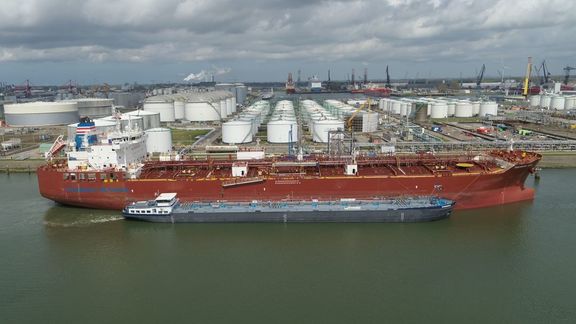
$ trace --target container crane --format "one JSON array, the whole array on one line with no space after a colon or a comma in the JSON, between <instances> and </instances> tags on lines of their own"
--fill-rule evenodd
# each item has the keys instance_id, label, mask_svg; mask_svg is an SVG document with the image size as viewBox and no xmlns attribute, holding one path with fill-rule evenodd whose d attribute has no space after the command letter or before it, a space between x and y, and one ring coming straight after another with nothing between
<instances>
[{"instance_id":1,"label":"container crane","mask_svg":"<svg viewBox=\"0 0 576 324\"><path fill-rule=\"evenodd\" d=\"M570 75L570 71L572 70L576 70L576 68L575 67L567 66L562 69L565 71L564 85L567 85L569 81Z\"/></svg>"}]
</instances>

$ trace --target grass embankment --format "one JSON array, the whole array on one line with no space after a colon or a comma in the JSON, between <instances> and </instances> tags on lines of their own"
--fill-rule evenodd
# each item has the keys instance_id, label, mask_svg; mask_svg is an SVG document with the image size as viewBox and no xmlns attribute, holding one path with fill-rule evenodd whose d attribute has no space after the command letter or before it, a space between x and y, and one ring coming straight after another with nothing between
<instances>
[{"instance_id":1,"label":"grass embankment","mask_svg":"<svg viewBox=\"0 0 576 324\"><path fill-rule=\"evenodd\" d=\"M190 145L196 141L198 136L202 136L205 135L211 131L211 129L189 129L191 130L183 129L178 129L172 128L172 141L175 146Z\"/></svg>"}]
</instances>

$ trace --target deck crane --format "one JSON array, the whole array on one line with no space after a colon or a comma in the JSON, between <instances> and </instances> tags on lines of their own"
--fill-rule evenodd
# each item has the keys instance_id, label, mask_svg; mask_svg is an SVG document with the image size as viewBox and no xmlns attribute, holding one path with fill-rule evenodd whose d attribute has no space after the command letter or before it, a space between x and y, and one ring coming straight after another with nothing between
<instances>
[{"instance_id":1,"label":"deck crane","mask_svg":"<svg viewBox=\"0 0 576 324\"><path fill-rule=\"evenodd\" d=\"M576 68L575 67L567 66L562 69L566 72L565 73L564 84L567 85L569 81L570 75L570 71L572 70L576 70Z\"/></svg>"}]
</instances>

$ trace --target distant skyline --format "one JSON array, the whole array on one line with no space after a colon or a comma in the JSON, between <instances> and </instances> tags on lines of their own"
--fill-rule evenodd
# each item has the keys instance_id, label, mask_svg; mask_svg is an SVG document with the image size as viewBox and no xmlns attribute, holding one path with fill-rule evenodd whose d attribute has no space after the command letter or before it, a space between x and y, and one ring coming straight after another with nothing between
<instances>
[{"instance_id":1,"label":"distant skyline","mask_svg":"<svg viewBox=\"0 0 576 324\"><path fill-rule=\"evenodd\" d=\"M368 69L368 79L384 79L387 64L393 79L474 77L485 63L487 76L520 76L524 74L528 56L532 56L536 67L545 59L552 75L562 75L564 65L576 66L576 44L573 40L576 33L576 1L562 0L483 0L357 0L324 1L306 0L85 0L3 0L0 9L0 82L22 84L28 79L33 85L64 84L71 80L80 84L98 84L182 82L186 77L190 80L208 80L213 73L217 82L283 81L291 71L295 79L300 68L303 81L314 75L325 81L330 68L332 79L346 80L354 67L357 81L362 79L364 68Z\"/></svg>"}]
</instances>

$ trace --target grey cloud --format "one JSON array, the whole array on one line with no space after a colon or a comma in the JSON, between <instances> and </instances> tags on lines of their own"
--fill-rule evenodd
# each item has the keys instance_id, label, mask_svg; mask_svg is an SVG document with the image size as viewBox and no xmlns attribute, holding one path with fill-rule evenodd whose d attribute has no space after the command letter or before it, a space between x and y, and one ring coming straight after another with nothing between
<instances>
[{"instance_id":1,"label":"grey cloud","mask_svg":"<svg viewBox=\"0 0 576 324\"><path fill-rule=\"evenodd\" d=\"M508 0L387 0L313 1L257 0L245 1L223 0L90 0L83 1L63 0L4 0L0 10L0 62L57 61L122 62L207 62L231 60L305 61L334 62L340 61L377 63L386 60L410 62L459 61L525 57L530 55L565 58L573 54L576 47L571 40L575 30L576 3L569 0Z\"/></svg>"}]
</instances>

